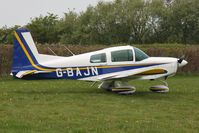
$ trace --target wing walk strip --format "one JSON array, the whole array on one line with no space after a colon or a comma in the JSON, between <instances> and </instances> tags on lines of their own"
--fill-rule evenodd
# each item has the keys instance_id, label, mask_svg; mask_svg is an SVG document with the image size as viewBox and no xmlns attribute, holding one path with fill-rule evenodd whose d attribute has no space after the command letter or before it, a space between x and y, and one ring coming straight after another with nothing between
<instances>
[{"instance_id":1,"label":"wing walk strip","mask_svg":"<svg viewBox=\"0 0 199 133\"><path fill-rule=\"evenodd\" d=\"M43 68L36 65L32 59L24 45L19 36L15 31L14 35L15 33L15 36L19 43L21 47L25 53L27 57L32 65L34 67L39 70L46 71L56 71L56 70L55 68L49 69ZM154 65L163 64L163 63L155 63L151 64L152 63L148 64L141 64L127 65L123 65L107 66L99 66L96 68L106 68L121 67L136 66L143 66ZM79 70L89 69L87 68L91 69L91 67L84 67L80 68L77 69L81 69ZM38 70L33 70L33 71L27 73L23 76L36 72ZM67 70L67 68L60 68L62 71ZM161 71L162 74L163 71L162 70L158 70L159 72ZM77 68L73 68L71 69L76 70ZM147 74L145 73L139 73L142 74ZM167 63L164 63L164 65L165 64Z\"/></svg>"}]
</instances>

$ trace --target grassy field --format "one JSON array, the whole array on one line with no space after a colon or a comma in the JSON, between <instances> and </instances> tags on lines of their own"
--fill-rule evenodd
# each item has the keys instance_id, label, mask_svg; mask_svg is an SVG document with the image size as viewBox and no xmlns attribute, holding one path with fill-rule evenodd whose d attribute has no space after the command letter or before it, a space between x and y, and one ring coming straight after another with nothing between
<instances>
[{"instance_id":1,"label":"grassy field","mask_svg":"<svg viewBox=\"0 0 199 133\"><path fill-rule=\"evenodd\" d=\"M120 95L106 91L102 89L98 89L97 86L93 87L89 86L93 83L81 81L61 80L37 80L32 81L12 79L12 78L0 80L0 133L28 133L26 132L34 133L54 133L58 132L75 133L86 133L90 132L105 133L103 132L114 133L130 133L134 132L143 133L149 132L154 133L166 133L170 132L189 133L199 132L199 75L192 75L186 76L181 75L168 79L170 90L170 92L166 94L161 94L150 92L148 88L153 85L161 84L160 82L154 81L132 81L128 84L134 85L138 90L132 95Z\"/></svg>"}]
</instances>

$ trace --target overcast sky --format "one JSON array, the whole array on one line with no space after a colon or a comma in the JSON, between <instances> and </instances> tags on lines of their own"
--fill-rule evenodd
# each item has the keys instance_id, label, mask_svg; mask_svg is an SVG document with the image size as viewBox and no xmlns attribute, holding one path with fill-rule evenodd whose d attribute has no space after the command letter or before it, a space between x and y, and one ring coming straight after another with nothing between
<instances>
[{"instance_id":1,"label":"overcast sky","mask_svg":"<svg viewBox=\"0 0 199 133\"><path fill-rule=\"evenodd\" d=\"M110 1L115 1L113 0L0 0L0 28L3 26L7 25L9 27L16 25L18 25L22 26L30 22L30 18L39 17L40 14L45 15L47 14L47 12L59 15L59 17L63 17L64 14L62 13L67 12L68 12L68 8L71 10L75 9L75 12L85 11L86 9L89 5L96 6L99 1L105 1L109 2Z\"/></svg>"}]
</instances>

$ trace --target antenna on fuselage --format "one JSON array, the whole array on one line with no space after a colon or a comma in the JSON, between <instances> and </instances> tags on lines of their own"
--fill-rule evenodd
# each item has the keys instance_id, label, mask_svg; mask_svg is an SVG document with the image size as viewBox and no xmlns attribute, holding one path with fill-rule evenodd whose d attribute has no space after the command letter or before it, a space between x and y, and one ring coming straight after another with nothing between
<instances>
[{"instance_id":1,"label":"antenna on fuselage","mask_svg":"<svg viewBox=\"0 0 199 133\"><path fill-rule=\"evenodd\" d=\"M63 45L62 46L66 49L74 56L75 55L70 49Z\"/></svg>"},{"instance_id":2,"label":"antenna on fuselage","mask_svg":"<svg viewBox=\"0 0 199 133\"><path fill-rule=\"evenodd\" d=\"M53 50L52 49L51 50L49 46L48 49L56 56L57 56Z\"/></svg>"}]
</instances>

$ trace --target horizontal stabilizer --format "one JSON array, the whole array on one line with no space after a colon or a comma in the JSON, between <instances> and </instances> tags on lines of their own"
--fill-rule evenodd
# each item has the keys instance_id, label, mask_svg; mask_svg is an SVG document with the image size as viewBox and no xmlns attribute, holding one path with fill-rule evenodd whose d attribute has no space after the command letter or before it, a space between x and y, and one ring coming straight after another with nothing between
<instances>
[{"instance_id":1,"label":"horizontal stabilizer","mask_svg":"<svg viewBox=\"0 0 199 133\"><path fill-rule=\"evenodd\" d=\"M19 71L16 75L16 77L21 78L26 75L31 74L32 74L38 70L26 70L24 71Z\"/></svg>"}]
</instances>

